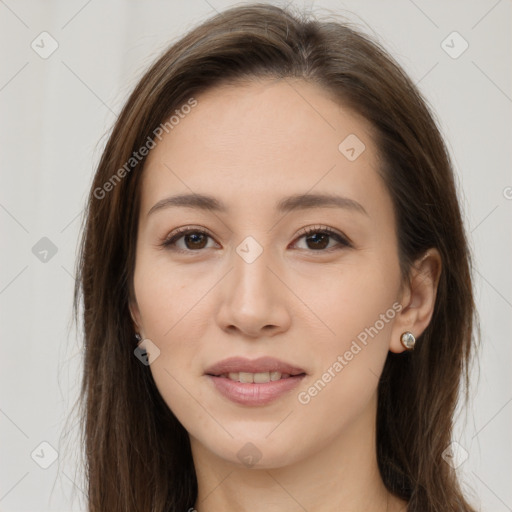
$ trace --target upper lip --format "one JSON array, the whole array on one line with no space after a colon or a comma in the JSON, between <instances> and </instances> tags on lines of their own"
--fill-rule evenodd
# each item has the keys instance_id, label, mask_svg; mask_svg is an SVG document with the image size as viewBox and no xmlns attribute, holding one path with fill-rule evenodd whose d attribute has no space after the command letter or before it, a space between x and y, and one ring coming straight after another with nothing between
<instances>
[{"instance_id":1,"label":"upper lip","mask_svg":"<svg viewBox=\"0 0 512 512\"><path fill-rule=\"evenodd\" d=\"M205 373L209 375L217 376L232 372L240 372L257 373L277 371L283 374L296 375L306 373L303 369L287 363L272 357L262 357L255 359L249 359L242 357L230 357L214 364L207 369Z\"/></svg>"}]
</instances>

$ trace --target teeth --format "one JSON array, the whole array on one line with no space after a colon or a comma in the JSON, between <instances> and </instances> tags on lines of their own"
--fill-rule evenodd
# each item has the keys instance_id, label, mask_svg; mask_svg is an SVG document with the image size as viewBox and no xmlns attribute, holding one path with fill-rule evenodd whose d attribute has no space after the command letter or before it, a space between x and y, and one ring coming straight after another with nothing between
<instances>
[{"instance_id":1,"label":"teeth","mask_svg":"<svg viewBox=\"0 0 512 512\"><path fill-rule=\"evenodd\" d=\"M232 372L223 375L231 380L236 381L243 383L267 383L267 382L280 380L282 378L286 378L290 376L287 374L281 374L281 372L275 371L270 372L260 372L256 373L244 372Z\"/></svg>"},{"instance_id":2,"label":"teeth","mask_svg":"<svg viewBox=\"0 0 512 512\"><path fill-rule=\"evenodd\" d=\"M255 373L253 376L253 382L256 383L263 383L270 382L270 376L269 372L262 372L260 373Z\"/></svg>"},{"instance_id":3,"label":"teeth","mask_svg":"<svg viewBox=\"0 0 512 512\"><path fill-rule=\"evenodd\" d=\"M239 381L242 383L250 383L254 382L254 374L246 372L239 372Z\"/></svg>"}]
</instances>

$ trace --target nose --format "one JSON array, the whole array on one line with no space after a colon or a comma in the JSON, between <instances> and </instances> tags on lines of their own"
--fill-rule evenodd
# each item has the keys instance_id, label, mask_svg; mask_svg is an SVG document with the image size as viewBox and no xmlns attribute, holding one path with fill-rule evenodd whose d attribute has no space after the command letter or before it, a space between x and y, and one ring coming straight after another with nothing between
<instances>
[{"instance_id":1,"label":"nose","mask_svg":"<svg viewBox=\"0 0 512 512\"><path fill-rule=\"evenodd\" d=\"M291 322L291 315L289 307L290 293L275 274L279 274L272 268L272 263L267 256L267 250L263 252L255 261L248 263L234 251L233 255L233 269L226 277L221 291L222 297L217 313L217 323L225 331L253 338L269 337L284 332L289 329Z\"/></svg>"}]
</instances>

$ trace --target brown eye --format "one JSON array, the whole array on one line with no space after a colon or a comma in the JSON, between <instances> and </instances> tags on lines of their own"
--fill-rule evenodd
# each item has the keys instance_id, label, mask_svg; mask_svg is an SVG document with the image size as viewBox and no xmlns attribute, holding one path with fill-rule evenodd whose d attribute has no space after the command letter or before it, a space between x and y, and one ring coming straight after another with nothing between
<instances>
[{"instance_id":1,"label":"brown eye","mask_svg":"<svg viewBox=\"0 0 512 512\"><path fill-rule=\"evenodd\" d=\"M191 233L183 237L187 248L192 250L197 249L201 249L205 247L207 243L207 236L203 233Z\"/></svg>"},{"instance_id":2,"label":"brown eye","mask_svg":"<svg viewBox=\"0 0 512 512\"><path fill-rule=\"evenodd\" d=\"M315 234L307 236L306 239L309 248L314 250L325 249L329 245L329 241L330 235L323 233L315 233Z\"/></svg>"},{"instance_id":3,"label":"brown eye","mask_svg":"<svg viewBox=\"0 0 512 512\"><path fill-rule=\"evenodd\" d=\"M304 239L306 247L298 247L302 249L317 251L317 252L334 250L346 247L353 247L345 237L329 228L325 227L316 226L314 227L305 229L299 239L299 240ZM336 243L331 244L332 240Z\"/></svg>"},{"instance_id":4,"label":"brown eye","mask_svg":"<svg viewBox=\"0 0 512 512\"><path fill-rule=\"evenodd\" d=\"M208 247L207 246L209 239L213 240L207 232L198 229L184 228L179 230L173 235L160 244L166 249L184 252L199 251Z\"/></svg>"}]
</instances>

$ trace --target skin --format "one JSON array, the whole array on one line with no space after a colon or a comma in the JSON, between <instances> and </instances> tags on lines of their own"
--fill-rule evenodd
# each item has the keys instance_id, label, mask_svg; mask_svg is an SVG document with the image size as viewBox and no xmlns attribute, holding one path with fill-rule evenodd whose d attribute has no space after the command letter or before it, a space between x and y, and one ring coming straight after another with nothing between
<instances>
[{"instance_id":1,"label":"skin","mask_svg":"<svg viewBox=\"0 0 512 512\"><path fill-rule=\"evenodd\" d=\"M405 510L406 504L386 491L377 468L375 429L377 385L388 351L403 352L399 335L410 330L417 338L428 325L433 311L441 263L437 250L429 250L412 271L410 282L401 282L393 206L388 192L378 172L378 153L372 139L372 128L364 119L335 102L323 88L300 80L267 80L214 88L197 97L198 105L167 134L148 157L143 176L134 281L135 294L130 307L136 330L160 349L160 355L149 365L160 394L189 433L200 493L194 507L200 512L248 510L255 512ZM254 407L235 404L218 393L204 373L211 364L235 355L253 359L267 354L303 368L308 373L299 387L265 406ZM374 323L396 303L402 308L307 405L299 402L297 394L313 385L364 330ZM344 196L360 203L366 213L346 208L321 207L278 213L274 205L285 196L319 191ZM148 215L153 205L172 194L191 193L212 195L227 205L226 213L183 207L161 208ZM352 245L346 247L332 237L318 250L300 230L310 226L328 227L348 238ZM181 238L176 243L185 253L158 245L178 228L189 226L207 231L209 235L198 248L197 239ZM339 143L353 133L367 146L357 159L350 161L338 150ZM247 236L252 236L264 250L254 262L248 264L235 250ZM249 467L236 455L247 442L257 447L258 463Z\"/></svg>"}]
</instances>

